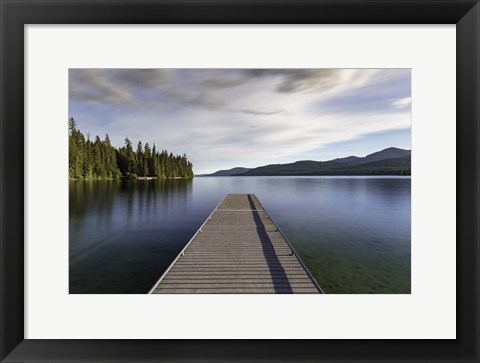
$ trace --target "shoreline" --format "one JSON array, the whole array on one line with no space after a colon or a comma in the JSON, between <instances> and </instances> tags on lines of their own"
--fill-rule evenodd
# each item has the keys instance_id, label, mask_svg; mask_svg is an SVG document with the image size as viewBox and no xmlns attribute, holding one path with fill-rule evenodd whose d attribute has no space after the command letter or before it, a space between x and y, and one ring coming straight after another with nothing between
<instances>
[{"instance_id":1,"label":"shoreline","mask_svg":"<svg viewBox=\"0 0 480 363\"><path fill-rule=\"evenodd\" d=\"M192 179L195 177L170 177L166 178L150 177L139 177L133 178L123 177L123 176L119 178L101 178L81 179L69 178L69 181L106 181L127 180L163 180L182 179Z\"/></svg>"}]
</instances>

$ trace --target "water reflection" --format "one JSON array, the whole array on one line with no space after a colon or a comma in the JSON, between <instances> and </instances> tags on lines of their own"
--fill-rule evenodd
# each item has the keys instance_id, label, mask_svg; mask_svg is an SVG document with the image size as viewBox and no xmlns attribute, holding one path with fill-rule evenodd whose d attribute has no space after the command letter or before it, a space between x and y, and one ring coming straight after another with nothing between
<instances>
[{"instance_id":1,"label":"water reflection","mask_svg":"<svg viewBox=\"0 0 480 363\"><path fill-rule=\"evenodd\" d=\"M264 204L295 246L304 261L326 292L345 293L410 293L410 207L410 179L370 178L327 178L320 181L312 179L308 180L296 179L289 180L290 188L296 191L284 197L281 184L274 183L272 193L264 195ZM271 194L282 195L282 198L276 198ZM293 199L288 197L294 195Z\"/></svg>"},{"instance_id":2,"label":"water reflection","mask_svg":"<svg viewBox=\"0 0 480 363\"><path fill-rule=\"evenodd\" d=\"M290 240L312 273L327 293L410 293L410 178L320 177L220 177L171 180L70 182L70 293L146 293L223 197L229 193L255 194Z\"/></svg>"},{"instance_id":3,"label":"water reflection","mask_svg":"<svg viewBox=\"0 0 480 363\"><path fill-rule=\"evenodd\" d=\"M192 187L192 180L147 180L143 181L124 180L120 181L92 181L86 182L78 181L70 182L70 293L144 293L178 252L189 237L198 227L185 212L188 208Z\"/></svg>"}]
</instances>

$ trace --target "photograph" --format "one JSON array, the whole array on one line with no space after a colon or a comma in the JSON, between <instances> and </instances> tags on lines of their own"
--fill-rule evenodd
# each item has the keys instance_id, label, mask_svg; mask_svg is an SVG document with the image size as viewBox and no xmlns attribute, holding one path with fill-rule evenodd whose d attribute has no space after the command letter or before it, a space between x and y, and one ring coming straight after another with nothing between
<instances>
[{"instance_id":1,"label":"photograph","mask_svg":"<svg viewBox=\"0 0 480 363\"><path fill-rule=\"evenodd\" d=\"M0 109L0 207L0 281L0 362L291 362L480 363L479 276L480 136L480 0L388 1L243 1L83 0L27 1L1 0Z\"/></svg>"},{"instance_id":2,"label":"photograph","mask_svg":"<svg viewBox=\"0 0 480 363\"><path fill-rule=\"evenodd\" d=\"M69 68L68 73L68 115L65 119L65 132L68 136L69 230L69 294L411 294L411 174L412 101L411 68L158 68Z\"/></svg>"}]
</instances>

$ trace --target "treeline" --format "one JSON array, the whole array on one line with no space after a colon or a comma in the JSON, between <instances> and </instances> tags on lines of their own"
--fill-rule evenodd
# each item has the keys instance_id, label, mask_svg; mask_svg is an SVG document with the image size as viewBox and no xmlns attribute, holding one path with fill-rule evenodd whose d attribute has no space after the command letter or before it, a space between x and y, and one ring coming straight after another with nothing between
<instances>
[{"instance_id":1,"label":"treeline","mask_svg":"<svg viewBox=\"0 0 480 363\"><path fill-rule=\"evenodd\" d=\"M180 156L169 153L165 150L158 152L154 143L152 148L147 142L143 147L142 141L138 142L136 150L133 149L132 142L126 137L124 146L118 149L112 146L108 134L103 141L97 135L93 142L79 131L74 118L69 118L69 179L112 179L124 177L129 178L147 177L164 178L193 178L192 163L188 161L186 155Z\"/></svg>"}]
</instances>

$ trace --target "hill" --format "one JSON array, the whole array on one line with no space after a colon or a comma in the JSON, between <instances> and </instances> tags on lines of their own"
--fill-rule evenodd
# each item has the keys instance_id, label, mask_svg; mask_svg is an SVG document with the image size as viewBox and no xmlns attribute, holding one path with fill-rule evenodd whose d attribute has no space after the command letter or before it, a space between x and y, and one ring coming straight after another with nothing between
<instances>
[{"instance_id":1,"label":"hill","mask_svg":"<svg viewBox=\"0 0 480 363\"><path fill-rule=\"evenodd\" d=\"M220 170L214 173L210 174L206 174L196 175L199 176L231 176L248 172L251 168L240 167L236 167L231 169L225 170Z\"/></svg>"},{"instance_id":2,"label":"hill","mask_svg":"<svg viewBox=\"0 0 480 363\"><path fill-rule=\"evenodd\" d=\"M286 176L290 175L294 176L307 175L410 175L411 171L411 151L392 147L373 153L363 157L350 156L345 158L339 158L328 161L316 161L308 160L285 164L273 164L254 168L246 172L234 174L238 176Z\"/></svg>"}]
</instances>

